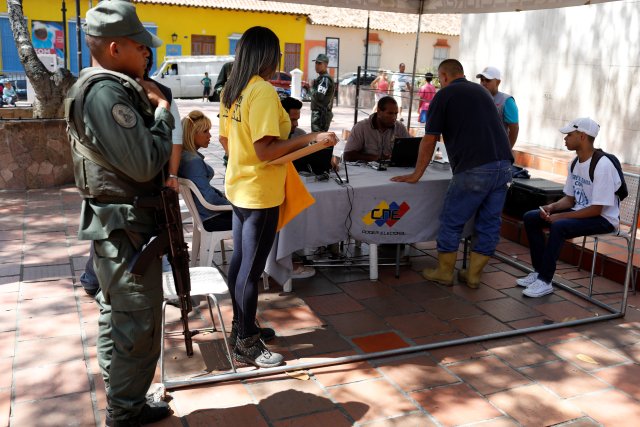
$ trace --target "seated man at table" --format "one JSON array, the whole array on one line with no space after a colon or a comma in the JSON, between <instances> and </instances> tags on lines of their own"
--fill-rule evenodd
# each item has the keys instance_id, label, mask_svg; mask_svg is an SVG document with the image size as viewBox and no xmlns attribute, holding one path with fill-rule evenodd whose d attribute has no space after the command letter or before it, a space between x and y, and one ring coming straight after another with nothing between
<instances>
[{"instance_id":1,"label":"seated man at table","mask_svg":"<svg viewBox=\"0 0 640 427\"><path fill-rule=\"evenodd\" d=\"M404 125L397 120L398 112L398 106L396 100L392 97L387 96L380 99L377 105L377 112L373 114L368 118L358 122L353 126L345 147L343 157L344 161L373 161L390 159L393 147L393 143L396 138L402 138L411 136Z\"/></svg>"},{"instance_id":2,"label":"seated man at table","mask_svg":"<svg viewBox=\"0 0 640 427\"><path fill-rule=\"evenodd\" d=\"M293 138L307 133L304 130L298 127L298 122L301 114L301 110L303 106L302 102L292 97L286 97L281 100L282 106L288 114L291 122L291 128L289 138Z\"/></svg>"}]
</instances>

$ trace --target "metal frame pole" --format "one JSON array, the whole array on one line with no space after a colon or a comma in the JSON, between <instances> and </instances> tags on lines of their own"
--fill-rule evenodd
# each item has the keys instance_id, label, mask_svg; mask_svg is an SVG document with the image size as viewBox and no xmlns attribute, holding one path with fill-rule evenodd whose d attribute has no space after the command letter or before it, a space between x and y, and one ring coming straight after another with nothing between
<instances>
[{"instance_id":1,"label":"metal frame pole","mask_svg":"<svg viewBox=\"0 0 640 427\"><path fill-rule=\"evenodd\" d=\"M421 18L423 13L424 7L424 0L421 0L419 9L415 48L414 55L414 60L412 74L411 84L410 99L408 111L407 129L410 129L411 125L412 107L415 89L415 76L418 58L419 42L421 27Z\"/></svg>"},{"instance_id":2,"label":"metal frame pole","mask_svg":"<svg viewBox=\"0 0 640 427\"><path fill-rule=\"evenodd\" d=\"M192 378L170 379L165 380L164 384L167 389L174 389L208 383L254 378L287 372L337 365L372 359L395 356L446 347L479 342L522 335L555 329L577 326L620 318L625 316L630 281L633 270L633 259L640 207L640 184L636 190L636 194L633 223L630 232L632 236L627 263L623 294L620 309L616 309L585 294L576 290L565 284L556 281L552 283L557 287L590 302L603 309L610 312L610 314L598 315L588 318L561 322L487 334L474 337L469 337L404 348L358 355L344 356L316 362L303 363L290 366L283 366L272 368L264 368L242 372L232 372L214 375L200 376ZM508 256L496 253L494 257L525 272L531 272L532 269Z\"/></svg>"}]
</instances>

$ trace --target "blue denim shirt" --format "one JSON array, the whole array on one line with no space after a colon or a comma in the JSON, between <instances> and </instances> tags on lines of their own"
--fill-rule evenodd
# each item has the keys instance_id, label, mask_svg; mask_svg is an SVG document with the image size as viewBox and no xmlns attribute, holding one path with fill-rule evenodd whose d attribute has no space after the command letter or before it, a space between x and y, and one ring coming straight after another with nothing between
<instances>
[{"instance_id":1,"label":"blue denim shirt","mask_svg":"<svg viewBox=\"0 0 640 427\"><path fill-rule=\"evenodd\" d=\"M214 176L214 169L204 161L204 156L198 152L191 152L183 149L178 174L182 178L190 179L197 187L206 201L214 205L230 205L230 203L220 191L210 185L210 181ZM219 212L214 212L207 209L201 204L195 196L193 197L202 221L204 221L219 214Z\"/></svg>"}]
</instances>

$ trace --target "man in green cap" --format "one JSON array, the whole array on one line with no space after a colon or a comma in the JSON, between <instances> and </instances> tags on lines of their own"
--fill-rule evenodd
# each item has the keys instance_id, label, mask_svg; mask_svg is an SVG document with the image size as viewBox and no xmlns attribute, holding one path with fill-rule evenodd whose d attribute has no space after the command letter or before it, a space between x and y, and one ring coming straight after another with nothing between
<instances>
[{"instance_id":1,"label":"man in green cap","mask_svg":"<svg viewBox=\"0 0 640 427\"><path fill-rule=\"evenodd\" d=\"M319 54L315 61L315 70L319 75L313 82L311 90L311 128L312 132L324 132L328 131L333 116L332 111L333 100L335 89L335 85L331 77L327 72L329 59L327 55L323 54Z\"/></svg>"},{"instance_id":2,"label":"man in green cap","mask_svg":"<svg viewBox=\"0 0 640 427\"><path fill-rule=\"evenodd\" d=\"M153 259L143 275L134 275L128 272L143 247L156 233L156 222L153 210L134 206L134 197L154 194L161 188L165 178L163 170L172 150L171 132L174 126L169 103L154 83L143 80L149 48L158 47L162 42L143 27L131 3L119 0L101 2L87 12L84 30L94 66L83 70L67 96L65 103L77 187L84 197L78 234L79 240L93 240L95 252L94 265L100 287L96 297L100 312L97 345L98 361L106 387L107 397L106 426L137 426L157 421L169 415L170 411L165 402L146 404L145 396L152 382L160 352L161 310L163 295L161 280L161 259Z\"/></svg>"}]
</instances>

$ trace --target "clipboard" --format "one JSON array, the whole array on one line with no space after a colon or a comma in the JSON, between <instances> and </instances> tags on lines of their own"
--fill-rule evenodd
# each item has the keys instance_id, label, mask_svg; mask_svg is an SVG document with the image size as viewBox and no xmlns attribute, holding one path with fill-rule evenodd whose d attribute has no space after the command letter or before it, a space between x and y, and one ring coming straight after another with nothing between
<instances>
[{"instance_id":1,"label":"clipboard","mask_svg":"<svg viewBox=\"0 0 640 427\"><path fill-rule=\"evenodd\" d=\"M302 148L270 161L266 164L275 165L284 164L291 161L298 159L326 148L331 148L333 147L328 147L321 143L316 142L308 145Z\"/></svg>"}]
</instances>

